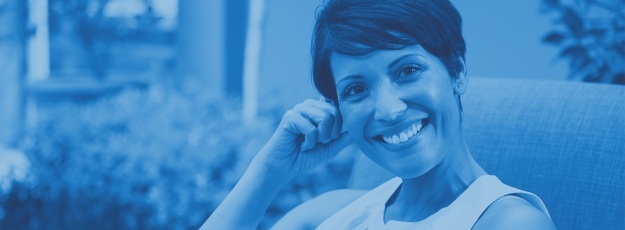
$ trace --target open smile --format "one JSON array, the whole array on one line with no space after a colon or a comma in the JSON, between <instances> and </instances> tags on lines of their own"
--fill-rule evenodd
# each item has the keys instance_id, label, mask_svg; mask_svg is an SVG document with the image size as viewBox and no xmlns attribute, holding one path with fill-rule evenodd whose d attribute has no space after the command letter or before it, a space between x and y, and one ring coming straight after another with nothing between
<instances>
[{"instance_id":1,"label":"open smile","mask_svg":"<svg viewBox=\"0 0 625 230\"><path fill-rule=\"evenodd\" d=\"M397 133L388 135L379 135L374 138L379 141L392 145L398 145L402 143L406 142L411 139L415 136L429 123L429 119L425 118L413 124L401 131Z\"/></svg>"}]
</instances>

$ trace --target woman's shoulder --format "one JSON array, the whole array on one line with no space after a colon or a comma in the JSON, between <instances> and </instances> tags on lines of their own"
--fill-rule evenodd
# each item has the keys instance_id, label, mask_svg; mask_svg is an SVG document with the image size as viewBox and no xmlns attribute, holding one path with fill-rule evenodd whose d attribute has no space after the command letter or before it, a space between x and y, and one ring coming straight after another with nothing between
<instances>
[{"instance_id":1,"label":"woman's shoulder","mask_svg":"<svg viewBox=\"0 0 625 230\"><path fill-rule=\"evenodd\" d=\"M273 226L272 229L314 229L325 220L366 193L368 190L344 189L339 189L327 192L320 195L297 206L290 211Z\"/></svg>"},{"instance_id":2,"label":"woman's shoulder","mask_svg":"<svg viewBox=\"0 0 625 230\"><path fill-rule=\"evenodd\" d=\"M552 221L549 216L526 200L516 195L507 195L500 198L489 206L475 224L473 229L552 229L556 229Z\"/></svg>"},{"instance_id":3,"label":"woman's shoulder","mask_svg":"<svg viewBox=\"0 0 625 230\"><path fill-rule=\"evenodd\" d=\"M474 181L448 208L445 220L456 220L454 221L443 221L439 224L446 227L441 229L451 228L458 229L555 229L546 208L540 198L533 194L510 186L503 183L495 175L483 175Z\"/></svg>"}]
</instances>

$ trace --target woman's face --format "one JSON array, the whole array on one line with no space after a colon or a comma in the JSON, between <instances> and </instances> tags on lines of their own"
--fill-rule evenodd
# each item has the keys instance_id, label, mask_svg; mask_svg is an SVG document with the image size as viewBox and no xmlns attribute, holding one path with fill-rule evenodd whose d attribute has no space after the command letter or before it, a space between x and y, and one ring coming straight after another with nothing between
<instances>
[{"instance_id":1,"label":"woman's face","mask_svg":"<svg viewBox=\"0 0 625 230\"><path fill-rule=\"evenodd\" d=\"M346 128L357 145L369 158L396 175L403 178L412 178L422 175L453 154L455 148L461 146L460 135L460 114L457 95L462 94L466 86L459 87L457 85L466 83L464 75L452 79L441 61L420 46L416 45L399 50L380 50L361 56L351 56L335 53L331 54L331 67L335 80L340 110Z\"/></svg>"}]
</instances>

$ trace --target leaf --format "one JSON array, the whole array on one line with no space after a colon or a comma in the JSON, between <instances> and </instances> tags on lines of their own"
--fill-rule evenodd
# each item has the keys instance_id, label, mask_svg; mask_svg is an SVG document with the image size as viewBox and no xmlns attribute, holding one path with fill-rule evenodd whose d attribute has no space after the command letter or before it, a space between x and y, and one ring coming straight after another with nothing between
<instances>
[{"instance_id":1,"label":"leaf","mask_svg":"<svg viewBox=\"0 0 625 230\"><path fill-rule=\"evenodd\" d=\"M564 33L555 31L552 31L543 38L542 41L549 44L558 45L562 43L567 37Z\"/></svg>"},{"instance_id":2,"label":"leaf","mask_svg":"<svg viewBox=\"0 0 625 230\"><path fill-rule=\"evenodd\" d=\"M579 38L583 35L584 29L584 24L583 20L579 14L573 8L569 7L564 7L563 9L562 22L567 26L574 36L574 37Z\"/></svg>"},{"instance_id":3,"label":"leaf","mask_svg":"<svg viewBox=\"0 0 625 230\"><path fill-rule=\"evenodd\" d=\"M543 3L550 7L554 8L559 6L560 4L559 0L543 0Z\"/></svg>"},{"instance_id":4,"label":"leaf","mask_svg":"<svg viewBox=\"0 0 625 230\"><path fill-rule=\"evenodd\" d=\"M592 59L591 59L586 55L580 55L576 56L572 56L572 61L571 59L570 66L571 70L576 72L584 70L584 68L588 66L592 63Z\"/></svg>"},{"instance_id":5,"label":"leaf","mask_svg":"<svg viewBox=\"0 0 625 230\"><path fill-rule=\"evenodd\" d=\"M586 48L580 45L575 45L568 47L565 49L560 53L560 57L567 58L565 57L573 58L571 57L582 56L587 56L588 53Z\"/></svg>"},{"instance_id":6,"label":"leaf","mask_svg":"<svg viewBox=\"0 0 625 230\"><path fill-rule=\"evenodd\" d=\"M546 13L555 10L560 7L560 3L559 0L542 0L543 4L541 6L541 12L544 13Z\"/></svg>"},{"instance_id":7,"label":"leaf","mask_svg":"<svg viewBox=\"0 0 625 230\"><path fill-rule=\"evenodd\" d=\"M580 75L583 80L589 74L587 69L584 68L592 63L592 59L589 58L588 52L586 48L580 45L573 45L565 49L560 53L560 57L569 59L569 68L571 71L569 78L573 78Z\"/></svg>"},{"instance_id":8,"label":"leaf","mask_svg":"<svg viewBox=\"0 0 625 230\"><path fill-rule=\"evenodd\" d=\"M621 42L620 44L618 43L612 44L613 51L614 49L618 55L619 54L621 57L625 57L625 42Z\"/></svg>"},{"instance_id":9,"label":"leaf","mask_svg":"<svg viewBox=\"0 0 625 230\"><path fill-rule=\"evenodd\" d=\"M603 38L607 33L607 29L601 28L593 28L588 30L587 29L586 33L594 37L599 38Z\"/></svg>"},{"instance_id":10,"label":"leaf","mask_svg":"<svg viewBox=\"0 0 625 230\"><path fill-rule=\"evenodd\" d=\"M615 84L620 84L625 85L625 72L618 72L620 73L615 73L614 77L613 75L612 83Z\"/></svg>"},{"instance_id":11,"label":"leaf","mask_svg":"<svg viewBox=\"0 0 625 230\"><path fill-rule=\"evenodd\" d=\"M605 63L599 65L599 67L595 67L593 71L589 71L585 77L584 80L590 82L609 82L610 76L609 66Z\"/></svg>"}]
</instances>

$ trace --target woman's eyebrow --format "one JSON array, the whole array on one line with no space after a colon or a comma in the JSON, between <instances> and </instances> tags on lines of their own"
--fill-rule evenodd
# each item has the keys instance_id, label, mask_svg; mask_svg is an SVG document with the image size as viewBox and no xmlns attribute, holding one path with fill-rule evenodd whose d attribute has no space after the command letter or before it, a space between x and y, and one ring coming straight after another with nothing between
<instances>
[{"instance_id":1,"label":"woman's eyebrow","mask_svg":"<svg viewBox=\"0 0 625 230\"><path fill-rule=\"evenodd\" d=\"M345 77L344 77L341 79L337 81L336 85L337 87L344 81L355 79L363 79L363 76L359 75L349 75Z\"/></svg>"},{"instance_id":2,"label":"woman's eyebrow","mask_svg":"<svg viewBox=\"0 0 625 230\"><path fill-rule=\"evenodd\" d=\"M419 56L415 54L406 54L396 59L388 65L387 69L392 69L394 67L400 62L405 59L413 56Z\"/></svg>"}]
</instances>

